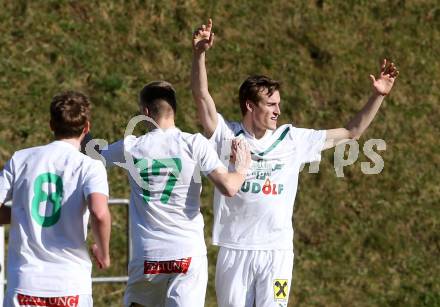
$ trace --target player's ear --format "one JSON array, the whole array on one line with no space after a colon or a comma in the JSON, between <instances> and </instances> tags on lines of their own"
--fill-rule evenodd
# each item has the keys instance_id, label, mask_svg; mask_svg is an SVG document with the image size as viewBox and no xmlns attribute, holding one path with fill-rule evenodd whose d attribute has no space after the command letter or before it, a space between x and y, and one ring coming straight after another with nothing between
<instances>
[{"instance_id":1,"label":"player's ear","mask_svg":"<svg viewBox=\"0 0 440 307\"><path fill-rule=\"evenodd\" d=\"M51 119L49 123L50 129L53 133L54 131L54 125L52 119Z\"/></svg>"},{"instance_id":2,"label":"player's ear","mask_svg":"<svg viewBox=\"0 0 440 307\"><path fill-rule=\"evenodd\" d=\"M150 113L147 107L145 107L141 106L141 114L147 116L147 117L150 116Z\"/></svg>"},{"instance_id":3,"label":"player's ear","mask_svg":"<svg viewBox=\"0 0 440 307\"><path fill-rule=\"evenodd\" d=\"M85 135L89 133L91 128L91 124L90 121L87 121L85 124L84 128L83 129L83 134Z\"/></svg>"},{"instance_id":4,"label":"player's ear","mask_svg":"<svg viewBox=\"0 0 440 307\"><path fill-rule=\"evenodd\" d=\"M253 112L254 108L255 110L255 105L252 101L248 100L246 100L246 108L248 112Z\"/></svg>"}]
</instances>

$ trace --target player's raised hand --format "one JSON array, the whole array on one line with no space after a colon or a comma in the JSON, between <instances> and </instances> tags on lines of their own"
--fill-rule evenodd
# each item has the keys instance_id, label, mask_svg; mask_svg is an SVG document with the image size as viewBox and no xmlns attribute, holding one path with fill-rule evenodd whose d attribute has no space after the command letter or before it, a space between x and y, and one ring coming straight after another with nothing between
<instances>
[{"instance_id":1,"label":"player's raised hand","mask_svg":"<svg viewBox=\"0 0 440 307\"><path fill-rule=\"evenodd\" d=\"M243 139L235 138L237 139L232 140L231 149L231 162L235 163L235 168L237 172L244 174L247 174L247 172L251 165L251 156L249 144Z\"/></svg>"},{"instance_id":2,"label":"player's raised hand","mask_svg":"<svg viewBox=\"0 0 440 307\"><path fill-rule=\"evenodd\" d=\"M399 73L396 66L391 62L386 59L384 59L382 63L379 78L376 79L373 75L369 75L373 83L373 88L376 93L384 96L389 94Z\"/></svg>"},{"instance_id":3,"label":"player's raised hand","mask_svg":"<svg viewBox=\"0 0 440 307\"><path fill-rule=\"evenodd\" d=\"M110 265L110 256L108 255L104 255L104 253L98 248L97 244L93 244L91 247L92 254L95 261L99 269L107 269Z\"/></svg>"},{"instance_id":4,"label":"player's raised hand","mask_svg":"<svg viewBox=\"0 0 440 307\"><path fill-rule=\"evenodd\" d=\"M214 34L212 31L212 19L209 19L207 25L203 25L194 31L192 41L194 51L197 52L201 53L206 51L210 48L212 47L214 39Z\"/></svg>"}]
</instances>

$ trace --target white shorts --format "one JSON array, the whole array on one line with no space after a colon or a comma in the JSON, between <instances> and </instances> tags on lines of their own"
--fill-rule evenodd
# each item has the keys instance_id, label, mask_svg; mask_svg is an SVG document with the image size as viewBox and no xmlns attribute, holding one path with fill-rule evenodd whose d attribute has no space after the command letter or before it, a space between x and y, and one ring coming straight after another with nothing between
<instances>
[{"instance_id":1,"label":"white shorts","mask_svg":"<svg viewBox=\"0 0 440 307\"><path fill-rule=\"evenodd\" d=\"M46 297L26 295L11 291L8 291L4 299L3 306L14 307L33 307L38 306L55 307L93 307L92 295L76 295L56 297Z\"/></svg>"},{"instance_id":2,"label":"white shorts","mask_svg":"<svg viewBox=\"0 0 440 307\"><path fill-rule=\"evenodd\" d=\"M154 307L170 307L175 306L186 307L203 307L205 300L207 281L208 277L207 256L205 255L176 260L164 261L145 261L136 265L129 265L129 279L124 298L124 305L128 307L133 303L139 304L143 306Z\"/></svg>"},{"instance_id":3,"label":"white shorts","mask_svg":"<svg viewBox=\"0 0 440 307\"><path fill-rule=\"evenodd\" d=\"M215 287L216 288L218 307L254 307L287 306L291 282L294 256L293 251L287 250L241 250L221 247L217 258Z\"/></svg>"}]
</instances>

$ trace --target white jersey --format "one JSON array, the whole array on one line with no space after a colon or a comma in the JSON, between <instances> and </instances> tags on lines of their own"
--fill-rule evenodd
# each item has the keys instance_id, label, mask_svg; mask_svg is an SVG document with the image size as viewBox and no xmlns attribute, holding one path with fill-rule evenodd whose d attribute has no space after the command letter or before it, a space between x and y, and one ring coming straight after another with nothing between
<instances>
[{"instance_id":1,"label":"white jersey","mask_svg":"<svg viewBox=\"0 0 440 307\"><path fill-rule=\"evenodd\" d=\"M156 129L140 137L129 136L122 140L111 145L101 153L108 163L125 163L124 168L129 168L129 179L131 188L130 205L130 217L133 252L132 262L142 264L145 259L152 260L170 260L193 256L200 256L206 254L203 229L204 225L203 218L200 212L200 201L201 185L200 170L206 175L223 165L208 140L199 134L191 134L183 132L176 128L166 130Z\"/></svg>"},{"instance_id":2,"label":"white jersey","mask_svg":"<svg viewBox=\"0 0 440 307\"><path fill-rule=\"evenodd\" d=\"M27 295L45 297L91 294L91 263L86 245L87 225L89 214L86 201L88 194L95 193L108 194L107 173L101 162L92 159L82 154L72 145L63 141L55 141L47 145L17 151L6 164L0 175L0 204L12 199L12 210L9 240L7 273L8 281L8 292L12 291Z\"/></svg>"},{"instance_id":3,"label":"white jersey","mask_svg":"<svg viewBox=\"0 0 440 307\"><path fill-rule=\"evenodd\" d=\"M210 140L215 146L222 161L229 161L230 140L236 137L244 137L249 144L252 154L252 163L246 179L238 193L232 197L225 197L216 189L214 195L214 213L213 244L236 249L261 250L268 250L277 249L284 250L293 248L293 229L292 225L293 205L297 190L299 170L302 164L308 162L319 161L326 136L325 131L297 128L290 125L282 125L274 131L268 130L261 139L256 139L248 133L241 123L235 122L226 122L220 114L218 114L218 123L215 131Z\"/></svg>"}]
</instances>

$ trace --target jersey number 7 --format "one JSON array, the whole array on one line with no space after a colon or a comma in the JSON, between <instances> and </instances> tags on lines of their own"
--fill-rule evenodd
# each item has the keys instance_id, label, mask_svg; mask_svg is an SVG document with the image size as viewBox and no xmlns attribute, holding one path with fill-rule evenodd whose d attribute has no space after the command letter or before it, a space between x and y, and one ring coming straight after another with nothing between
<instances>
[{"instance_id":1,"label":"jersey number 7","mask_svg":"<svg viewBox=\"0 0 440 307\"><path fill-rule=\"evenodd\" d=\"M161 168L169 169L168 178L164 189L162 192L160 199L161 203L167 204L170 198L173 189L179 176L182 169L182 164L180 158L169 158L165 159L153 159L149 165L148 160L144 159L134 159L135 166L140 170L140 176L144 182L148 185L149 183L149 176L159 176ZM146 203L150 200L150 191L142 186L143 194L143 198Z\"/></svg>"}]
</instances>

